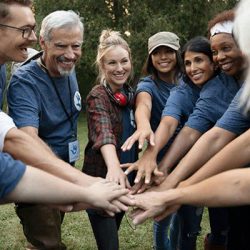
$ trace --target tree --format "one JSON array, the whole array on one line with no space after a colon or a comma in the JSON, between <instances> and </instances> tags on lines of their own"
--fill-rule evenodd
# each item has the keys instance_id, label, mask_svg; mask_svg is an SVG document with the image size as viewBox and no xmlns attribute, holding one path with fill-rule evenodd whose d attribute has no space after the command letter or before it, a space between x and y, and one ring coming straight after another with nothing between
<instances>
[{"instance_id":1,"label":"tree","mask_svg":"<svg viewBox=\"0 0 250 250\"><path fill-rule=\"evenodd\" d=\"M94 65L99 36L102 30L109 28L120 31L131 46L136 82L140 76L142 66L147 56L147 39L156 32L163 31L171 31L177 34L181 39L182 45L189 39L197 35L206 35L207 31L207 24L209 19L223 10L233 8L239 0L144 0L66 0L62 1L50 0L35 0L35 8L37 19L39 24L44 16L53 11L60 9L71 9L81 14L84 18L85 31L83 49L83 56L77 68L77 74L82 96L85 97L95 82L96 74Z\"/></svg>"}]
</instances>

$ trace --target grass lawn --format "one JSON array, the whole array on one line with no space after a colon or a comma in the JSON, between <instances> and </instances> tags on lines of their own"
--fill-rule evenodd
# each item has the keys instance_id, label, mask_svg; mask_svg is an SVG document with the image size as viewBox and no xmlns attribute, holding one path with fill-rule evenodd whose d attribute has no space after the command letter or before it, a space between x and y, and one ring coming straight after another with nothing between
<instances>
[{"instance_id":1,"label":"grass lawn","mask_svg":"<svg viewBox=\"0 0 250 250\"><path fill-rule=\"evenodd\" d=\"M65 217L62 228L62 237L69 250L92 250L97 249L88 219L85 212L68 213ZM17 217L15 214L13 204L9 204L1 206L0 213L0 250L20 250L25 249L25 239L23 235L21 226ZM148 221L142 225L138 226L134 231L131 227L126 219L124 217L119 234L120 240L120 250L128 250L132 249L137 250L152 250L152 221ZM86 144L87 132L86 123L84 117L81 117L79 123L79 135L81 147L81 158L77 164L77 168L81 168L83 156L84 148ZM205 210L202 223L202 230L201 234L198 238L197 246L197 250L203 249L203 240L204 236L209 230L209 226L207 220L207 210Z\"/></svg>"}]
</instances>

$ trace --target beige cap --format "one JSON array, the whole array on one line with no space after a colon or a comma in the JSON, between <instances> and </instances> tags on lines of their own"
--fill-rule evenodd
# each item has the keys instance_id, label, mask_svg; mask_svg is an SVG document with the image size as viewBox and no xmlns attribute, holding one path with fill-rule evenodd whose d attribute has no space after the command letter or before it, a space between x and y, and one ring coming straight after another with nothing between
<instances>
[{"instance_id":1,"label":"beige cap","mask_svg":"<svg viewBox=\"0 0 250 250\"><path fill-rule=\"evenodd\" d=\"M150 55L153 51L155 49L160 46L166 46L171 48L175 50L179 50L180 46L179 41L179 37L175 34L171 32L159 32L149 38L148 41L148 52Z\"/></svg>"}]
</instances>

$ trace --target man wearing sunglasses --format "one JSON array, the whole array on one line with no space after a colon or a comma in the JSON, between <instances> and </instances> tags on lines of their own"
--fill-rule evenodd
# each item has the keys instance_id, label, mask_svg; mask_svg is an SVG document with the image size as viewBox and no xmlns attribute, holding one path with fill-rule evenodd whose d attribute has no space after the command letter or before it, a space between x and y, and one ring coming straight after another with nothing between
<instances>
[{"instance_id":1,"label":"man wearing sunglasses","mask_svg":"<svg viewBox=\"0 0 250 250\"><path fill-rule=\"evenodd\" d=\"M34 139L28 134L16 128L15 125L10 117L0 110L0 151L4 151L8 153L16 159L22 160L26 164L32 165L68 181L85 187L97 182L103 182L102 180L85 175L65 162L56 157L49 147ZM0 57L1 75L3 84L0 85L5 85L4 74L4 65L6 62L13 61L20 62L26 60L28 56L27 49L29 47L37 40L36 35L34 32L35 24L35 20L31 8L32 0L4 0L0 2ZM1 191L2 189L2 184L6 184L10 179L12 187L19 181L22 176L22 173L5 180L1 179L6 170L5 165L9 165L7 170L11 170L10 165L15 162L12 158L3 156L5 155L0 152L0 179ZM116 206L109 207L110 203L107 196L107 203L105 209L111 213L116 212L121 209L126 209L124 205L122 208L121 204L130 202L125 196L119 196L118 198L122 203L116 202ZM3 164L5 159L10 164ZM88 206L94 206L90 202ZM0 95L0 102L2 102L2 98ZM60 249L58 246L53 249ZM21 171L26 171L23 167ZM81 205L86 208L86 204ZM105 185L101 188L106 189ZM14 174L12 170L11 174Z\"/></svg>"}]
</instances>

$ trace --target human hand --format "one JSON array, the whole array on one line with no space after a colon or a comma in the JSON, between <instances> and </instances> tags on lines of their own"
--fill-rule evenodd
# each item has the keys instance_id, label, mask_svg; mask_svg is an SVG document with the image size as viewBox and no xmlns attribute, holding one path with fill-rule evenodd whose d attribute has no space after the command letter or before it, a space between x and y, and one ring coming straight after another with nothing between
<instances>
[{"instance_id":1,"label":"human hand","mask_svg":"<svg viewBox=\"0 0 250 250\"><path fill-rule=\"evenodd\" d=\"M115 167L111 168L110 166L106 175L106 180L108 180L112 182L114 182L120 185L124 188L127 187L127 188L131 188L130 184L127 178L127 176L120 167Z\"/></svg>"},{"instance_id":2,"label":"human hand","mask_svg":"<svg viewBox=\"0 0 250 250\"><path fill-rule=\"evenodd\" d=\"M145 180L145 184L150 184L151 180L151 175L153 174L156 176L162 176L164 175L163 172L159 171L158 168L154 155L146 151L145 152L140 159L133 163L122 164L121 167L124 168L128 167L127 168L125 172L126 176L127 175L132 172L132 171L137 170L137 174L135 178L134 183L138 183L143 179Z\"/></svg>"},{"instance_id":3,"label":"human hand","mask_svg":"<svg viewBox=\"0 0 250 250\"><path fill-rule=\"evenodd\" d=\"M155 145L154 133L151 129L151 127L148 128L138 129L133 133L133 135L128 138L121 147L122 151L126 151L130 150L135 142L138 141L138 148L141 149L143 148L144 143L149 142L150 145L153 146Z\"/></svg>"},{"instance_id":4,"label":"human hand","mask_svg":"<svg viewBox=\"0 0 250 250\"><path fill-rule=\"evenodd\" d=\"M172 189L167 191L163 192L148 191L142 194L138 194L134 196L134 207L136 207L136 209L131 212L131 216L134 224L139 224L143 223L146 219L151 218L153 218L158 221L161 220L174 212L180 208L179 203L178 205L177 200L179 193L175 191L177 190Z\"/></svg>"},{"instance_id":5,"label":"human hand","mask_svg":"<svg viewBox=\"0 0 250 250\"><path fill-rule=\"evenodd\" d=\"M155 217L156 216L164 212L166 206L164 202L158 194L160 194L157 192L146 192L142 194L138 194L134 196L134 205L137 209L132 210L130 214L130 218L131 217L134 224L137 225L143 223L146 219Z\"/></svg>"},{"instance_id":6,"label":"human hand","mask_svg":"<svg viewBox=\"0 0 250 250\"><path fill-rule=\"evenodd\" d=\"M131 195L139 193L142 193L148 189L152 187L150 186L153 185L152 180L149 184L145 184L144 179L142 179L137 183L136 183L131 187L130 192Z\"/></svg>"},{"instance_id":7,"label":"human hand","mask_svg":"<svg viewBox=\"0 0 250 250\"><path fill-rule=\"evenodd\" d=\"M86 187L88 195L87 198L86 203L90 204L91 207L100 208L111 212L112 215L117 212L124 210L126 211L128 208L127 204L128 205L133 205L132 197L128 195L129 190L122 187L122 186L110 181L106 180L101 180L100 182L96 182L87 188Z\"/></svg>"}]
</instances>

